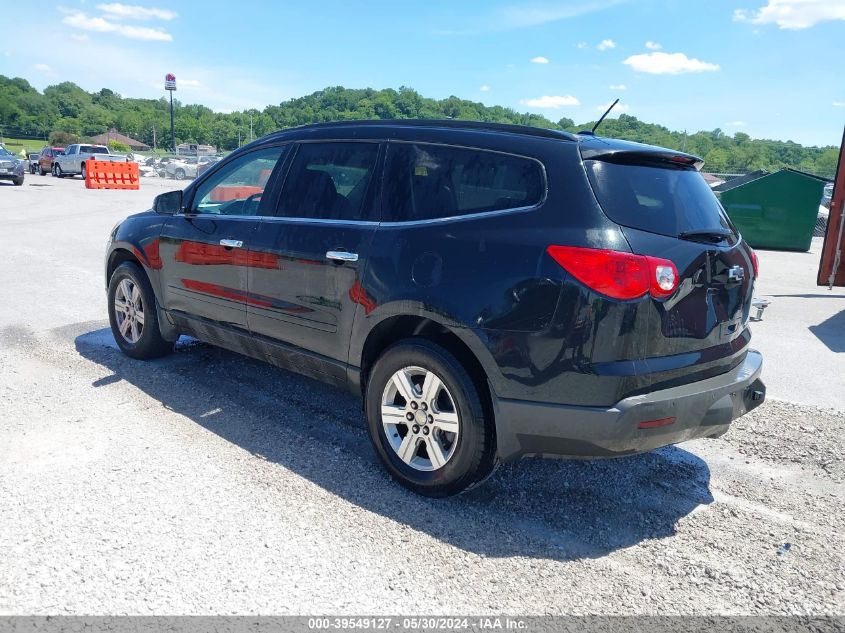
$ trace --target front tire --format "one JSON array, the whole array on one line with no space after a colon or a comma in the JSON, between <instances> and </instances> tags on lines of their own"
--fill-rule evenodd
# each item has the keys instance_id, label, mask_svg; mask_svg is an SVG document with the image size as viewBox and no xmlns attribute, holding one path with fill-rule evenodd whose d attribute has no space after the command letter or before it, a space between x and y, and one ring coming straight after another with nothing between
<instances>
[{"instance_id":1,"label":"front tire","mask_svg":"<svg viewBox=\"0 0 845 633\"><path fill-rule=\"evenodd\" d=\"M22 175L20 178L16 178L12 181L15 186L22 186L24 183L24 178Z\"/></svg>"},{"instance_id":2,"label":"front tire","mask_svg":"<svg viewBox=\"0 0 845 633\"><path fill-rule=\"evenodd\" d=\"M56 163L53 167L53 176L60 178L63 178L64 176L60 166Z\"/></svg>"},{"instance_id":3,"label":"front tire","mask_svg":"<svg viewBox=\"0 0 845 633\"><path fill-rule=\"evenodd\" d=\"M45 176L47 173L44 169L42 165L39 164L38 169L39 173L41 176Z\"/></svg>"},{"instance_id":4,"label":"front tire","mask_svg":"<svg viewBox=\"0 0 845 633\"><path fill-rule=\"evenodd\" d=\"M367 384L366 407L370 436L379 457L390 474L398 483L415 492L429 497L444 497L457 494L484 480L493 470L495 463L495 437L492 419L487 419L479 392L467 371L453 355L443 347L423 339L407 339L390 347L375 363Z\"/></svg>"},{"instance_id":5,"label":"front tire","mask_svg":"<svg viewBox=\"0 0 845 633\"><path fill-rule=\"evenodd\" d=\"M178 180L184 180L186 177L186 173L183 169L179 168L175 170L175 178Z\"/></svg>"},{"instance_id":6,"label":"front tire","mask_svg":"<svg viewBox=\"0 0 845 633\"><path fill-rule=\"evenodd\" d=\"M81 167L81 176L83 180L86 180L86 173L87 167L86 169L86 165L83 161L83 163Z\"/></svg>"},{"instance_id":7,"label":"front tire","mask_svg":"<svg viewBox=\"0 0 845 633\"><path fill-rule=\"evenodd\" d=\"M147 276L137 263L124 262L113 273L109 283L108 294L108 310L111 329L116 342L123 353L133 358L145 360L161 357L171 352L174 344L167 341L161 335L158 322L155 296Z\"/></svg>"}]
</instances>

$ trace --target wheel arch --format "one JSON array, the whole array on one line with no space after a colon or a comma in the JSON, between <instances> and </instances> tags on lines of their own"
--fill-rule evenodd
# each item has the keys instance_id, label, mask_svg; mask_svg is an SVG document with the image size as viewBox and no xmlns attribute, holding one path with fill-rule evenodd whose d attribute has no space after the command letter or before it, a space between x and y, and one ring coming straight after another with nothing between
<instances>
[{"instance_id":1,"label":"wheel arch","mask_svg":"<svg viewBox=\"0 0 845 633\"><path fill-rule=\"evenodd\" d=\"M138 265L149 281L156 301L156 312L160 331L165 340L175 341L179 338L180 334L165 312L162 308L157 286L153 277L150 273L149 262L145 262L143 252L133 247L120 245L114 248L108 256L106 268L106 284L107 288L116 269L122 264L128 262Z\"/></svg>"},{"instance_id":2,"label":"wheel arch","mask_svg":"<svg viewBox=\"0 0 845 633\"><path fill-rule=\"evenodd\" d=\"M494 394L486 369L479 355L489 353L479 339L471 340L475 335L468 330L452 328L430 317L406 314L386 317L372 327L367 335L359 352L351 356L350 361L360 366L360 388L363 402L366 398L366 387L369 375L376 361L387 348L401 340L418 338L425 339L440 345L453 354L469 374L482 399L485 417L495 423L493 402Z\"/></svg>"}]
</instances>

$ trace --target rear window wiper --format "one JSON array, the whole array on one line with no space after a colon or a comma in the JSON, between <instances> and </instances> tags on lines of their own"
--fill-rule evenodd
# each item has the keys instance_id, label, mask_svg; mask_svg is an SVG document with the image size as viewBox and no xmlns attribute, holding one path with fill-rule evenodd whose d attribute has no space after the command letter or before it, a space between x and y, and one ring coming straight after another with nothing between
<instances>
[{"instance_id":1,"label":"rear window wiper","mask_svg":"<svg viewBox=\"0 0 845 633\"><path fill-rule=\"evenodd\" d=\"M681 239L693 241L707 241L715 243L720 242L733 235L733 231L729 229L706 229L702 230L693 230L681 232L678 236Z\"/></svg>"}]
</instances>

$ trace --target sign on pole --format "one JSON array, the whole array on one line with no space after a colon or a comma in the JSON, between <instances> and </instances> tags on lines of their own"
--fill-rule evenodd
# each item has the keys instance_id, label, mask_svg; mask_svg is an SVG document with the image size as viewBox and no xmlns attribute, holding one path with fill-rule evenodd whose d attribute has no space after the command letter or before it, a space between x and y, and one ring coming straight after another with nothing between
<instances>
[{"instance_id":1,"label":"sign on pole","mask_svg":"<svg viewBox=\"0 0 845 633\"><path fill-rule=\"evenodd\" d=\"M165 78L165 90L174 91L176 90L176 79L174 74L168 73Z\"/></svg>"}]
</instances>

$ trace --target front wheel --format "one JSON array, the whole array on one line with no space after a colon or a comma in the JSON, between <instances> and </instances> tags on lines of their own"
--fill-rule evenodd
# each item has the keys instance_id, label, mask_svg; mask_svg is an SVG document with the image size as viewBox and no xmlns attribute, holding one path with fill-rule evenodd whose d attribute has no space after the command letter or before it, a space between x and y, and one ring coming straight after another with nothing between
<instances>
[{"instance_id":1,"label":"front wheel","mask_svg":"<svg viewBox=\"0 0 845 633\"><path fill-rule=\"evenodd\" d=\"M186 171L185 173L184 169L179 168L175 170L175 178L178 180L184 180L186 176Z\"/></svg>"},{"instance_id":2,"label":"front wheel","mask_svg":"<svg viewBox=\"0 0 845 633\"><path fill-rule=\"evenodd\" d=\"M24 178L22 175L21 177L13 179L13 184L16 186L22 186L24 183Z\"/></svg>"},{"instance_id":3,"label":"front wheel","mask_svg":"<svg viewBox=\"0 0 845 633\"><path fill-rule=\"evenodd\" d=\"M492 419L487 419L479 392L467 371L453 355L442 347L424 339L409 339L391 346L376 362L367 384L366 408L370 435L377 453L390 474L402 485L420 494L433 497L444 497L457 494L482 481L491 473L495 464L495 440Z\"/></svg>"},{"instance_id":4,"label":"front wheel","mask_svg":"<svg viewBox=\"0 0 845 633\"><path fill-rule=\"evenodd\" d=\"M110 323L114 338L123 353L135 359L151 359L165 355L173 350L173 343L166 341L161 335L158 323L154 293L147 277L141 268L133 262L124 262L113 272L108 289L108 309Z\"/></svg>"},{"instance_id":5,"label":"front wheel","mask_svg":"<svg viewBox=\"0 0 845 633\"><path fill-rule=\"evenodd\" d=\"M53 174L54 176L59 178L63 178L64 175L62 171L60 166L56 163L53 167Z\"/></svg>"},{"instance_id":6,"label":"front wheel","mask_svg":"<svg viewBox=\"0 0 845 633\"><path fill-rule=\"evenodd\" d=\"M39 173L41 176L45 176L47 173L44 169L42 165L39 164L38 169Z\"/></svg>"},{"instance_id":7,"label":"front wheel","mask_svg":"<svg viewBox=\"0 0 845 633\"><path fill-rule=\"evenodd\" d=\"M86 180L86 165L83 161L81 168L81 176L83 180Z\"/></svg>"}]
</instances>

